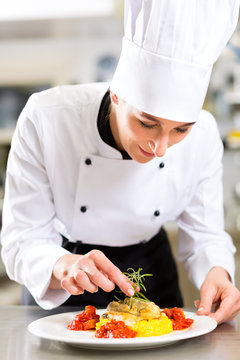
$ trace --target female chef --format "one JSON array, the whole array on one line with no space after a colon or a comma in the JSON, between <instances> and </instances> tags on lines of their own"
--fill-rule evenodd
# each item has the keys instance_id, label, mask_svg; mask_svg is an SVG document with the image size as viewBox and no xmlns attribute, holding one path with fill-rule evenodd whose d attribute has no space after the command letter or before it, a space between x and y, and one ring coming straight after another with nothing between
<instances>
[{"instance_id":1,"label":"female chef","mask_svg":"<svg viewBox=\"0 0 240 360\"><path fill-rule=\"evenodd\" d=\"M202 108L213 64L232 33L237 21L239 1L229 0L195 1L150 0L146 1L126 1L125 16L125 33L120 61L111 84L96 84L57 87L31 96L18 121L8 161L2 232L2 255L9 277L24 285L39 305L46 309L65 304L106 306L113 298L115 284L127 295L133 295L133 287L122 273L129 267L140 268L154 276L146 280L147 296L161 306L182 306L176 267L163 226L167 221L176 219L179 229L178 259L184 262L190 278L200 290L200 299L197 304L199 314L209 314L214 303L220 302L218 310L211 314L219 323L233 318L240 309L240 294L234 286L234 247L230 237L224 232L221 175L222 145L214 118Z\"/></svg>"}]
</instances>

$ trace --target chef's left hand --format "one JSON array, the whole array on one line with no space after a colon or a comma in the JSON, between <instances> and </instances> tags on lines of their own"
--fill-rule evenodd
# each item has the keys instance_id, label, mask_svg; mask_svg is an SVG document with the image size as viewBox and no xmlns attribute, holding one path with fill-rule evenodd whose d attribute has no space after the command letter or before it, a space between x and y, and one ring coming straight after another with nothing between
<instances>
[{"instance_id":1,"label":"chef's left hand","mask_svg":"<svg viewBox=\"0 0 240 360\"><path fill-rule=\"evenodd\" d=\"M230 279L229 275L225 269L220 267L213 267L209 272L206 277L201 287L200 292L200 296L201 300L196 300L195 303L198 309L197 314L200 315L208 315L217 321L218 324L225 322L230 321L240 312L240 292L232 283ZM214 304L216 306L215 310L211 311Z\"/></svg>"}]
</instances>

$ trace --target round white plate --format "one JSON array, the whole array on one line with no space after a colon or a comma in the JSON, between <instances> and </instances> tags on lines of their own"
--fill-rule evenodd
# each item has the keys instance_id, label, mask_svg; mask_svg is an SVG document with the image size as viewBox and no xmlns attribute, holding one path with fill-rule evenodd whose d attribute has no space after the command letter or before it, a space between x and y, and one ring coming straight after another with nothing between
<instances>
[{"instance_id":1,"label":"round white plate","mask_svg":"<svg viewBox=\"0 0 240 360\"><path fill-rule=\"evenodd\" d=\"M149 337L140 337L124 339L103 339L95 338L94 335L95 331L76 331L68 330L67 327L68 323L72 321L76 314L81 312L65 313L45 317L34 321L28 326L28 330L33 334L42 338L65 343L75 346L84 348L110 350L116 349L120 350L131 349L138 349L151 348L168 345L177 341L196 337L210 332L216 328L217 324L215 320L207 316L198 316L191 312L184 311L187 318L192 318L194 322L189 329L178 331L174 331L166 335ZM99 316L107 310L97 310Z\"/></svg>"}]
</instances>

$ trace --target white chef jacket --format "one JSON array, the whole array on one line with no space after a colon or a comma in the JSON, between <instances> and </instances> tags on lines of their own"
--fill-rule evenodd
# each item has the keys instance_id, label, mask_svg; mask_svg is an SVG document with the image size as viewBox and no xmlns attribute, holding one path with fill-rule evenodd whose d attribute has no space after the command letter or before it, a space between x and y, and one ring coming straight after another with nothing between
<instances>
[{"instance_id":1,"label":"white chef jacket","mask_svg":"<svg viewBox=\"0 0 240 360\"><path fill-rule=\"evenodd\" d=\"M48 288L53 268L57 260L68 251L61 247L62 240L61 233L73 242L80 240L84 243L114 246L124 246L151 239L167 221L176 220L179 227L178 259L183 261L191 279L199 289L208 271L214 266L223 266L234 278L234 262L233 255L235 251L231 238L224 231L222 188L222 168L221 161L223 149L214 118L203 110L198 121L184 140L168 149L163 158L155 158L144 165L133 160L123 160L120 152L101 140L97 127L97 120L100 104L109 84L100 83L93 84L58 87L32 95L20 116L13 138L7 168L6 189L3 212L2 243L2 255L9 277L26 286L41 307L48 309L61 305L70 295L64 290L52 290ZM160 216L154 215L157 209Z\"/></svg>"}]
</instances>

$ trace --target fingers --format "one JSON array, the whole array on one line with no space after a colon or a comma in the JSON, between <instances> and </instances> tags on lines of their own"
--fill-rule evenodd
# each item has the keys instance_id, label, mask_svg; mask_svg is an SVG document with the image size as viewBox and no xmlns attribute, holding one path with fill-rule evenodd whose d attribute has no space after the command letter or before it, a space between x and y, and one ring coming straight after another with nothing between
<instances>
[{"instance_id":1,"label":"fingers","mask_svg":"<svg viewBox=\"0 0 240 360\"><path fill-rule=\"evenodd\" d=\"M201 300L197 300L196 302L197 308L198 309L197 312L198 315L206 315L210 314L212 306L213 302L214 304L216 292L214 287L203 287L201 290L200 295L201 293Z\"/></svg>"},{"instance_id":2,"label":"fingers","mask_svg":"<svg viewBox=\"0 0 240 360\"><path fill-rule=\"evenodd\" d=\"M219 306L216 311L208 315L211 317L215 320L216 320L218 324L220 324L224 322L232 320L237 314L239 310L237 311L236 309L234 312L234 307L231 300L229 299L224 299L219 305Z\"/></svg>"},{"instance_id":3,"label":"fingers","mask_svg":"<svg viewBox=\"0 0 240 360\"><path fill-rule=\"evenodd\" d=\"M82 289L87 291L91 293L97 292L98 291L98 287L93 283L90 280L88 276L84 271L80 270L75 272L74 279L76 284L79 284Z\"/></svg>"},{"instance_id":4,"label":"fingers","mask_svg":"<svg viewBox=\"0 0 240 360\"><path fill-rule=\"evenodd\" d=\"M70 293L74 295L83 293L85 290L92 293L97 291L99 287L108 292L112 291L115 287L115 283L128 297L134 295L134 290L132 285L124 274L100 251L96 250L93 250L85 255L81 255L72 257L72 263L67 257L68 264L67 269L64 273L64 276L61 281L61 287Z\"/></svg>"},{"instance_id":5,"label":"fingers","mask_svg":"<svg viewBox=\"0 0 240 360\"><path fill-rule=\"evenodd\" d=\"M224 321L229 321L236 315L233 315L233 317L229 316L229 309L230 303L229 303L226 301L222 301L220 304L220 305L216 311L208 315L211 317L215 320L216 320L218 324L222 323Z\"/></svg>"},{"instance_id":6,"label":"fingers","mask_svg":"<svg viewBox=\"0 0 240 360\"><path fill-rule=\"evenodd\" d=\"M225 322L230 321L239 313L240 309L240 293L238 289L236 288L231 284L227 290L222 294L222 298L218 308L217 307L216 311L209 315L213 318L218 322L218 324Z\"/></svg>"},{"instance_id":7,"label":"fingers","mask_svg":"<svg viewBox=\"0 0 240 360\"><path fill-rule=\"evenodd\" d=\"M133 285L123 273L118 269L117 270L117 271L112 273L111 276L112 279L123 292L124 293L128 296L133 296L135 292ZM139 291L140 290L138 286L136 290L137 291Z\"/></svg>"},{"instance_id":8,"label":"fingers","mask_svg":"<svg viewBox=\"0 0 240 360\"><path fill-rule=\"evenodd\" d=\"M195 303L198 309L197 312L198 315L208 315L217 321L218 324L228 321L232 320L240 311L240 293L238 289L227 279L222 277L217 276L211 276L206 279L201 288L200 292L201 300L196 300Z\"/></svg>"},{"instance_id":9,"label":"fingers","mask_svg":"<svg viewBox=\"0 0 240 360\"><path fill-rule=\"evenodd\" d=\"M106 275L109 282L110 280L112 284L116 284L127 296L131 296L134 295L134 290L132 285L124 274L105 256L102 252L97 250L94 250L89 253L89 256L92 260L98 269L100 269L102 274L106 280ZM95 273L94 277L90 275L91 280L93 280L95 284L101 287L102 287L102 283L99 284L98 280L102 281L104 279L100 275ZM113 288L110 290L113 290L114 286Z\"/></svg>"},{"instance_id":10,"label":"fingers","mask_svg":"<svg viewBox=\"0 0 240 360\"><path fill-rule=\"evenodd\" d=\"M70 277L64 277L61 281L61 287L72 295L80 295L84 293L84 291L81 287L76 284L73 277L69 276Z\"/></svg>"},{"instance_id":11,"label":"fingers","mask_svg":"<svg viewBox=\"0 0 240 360\"><path fill-rule=\"evenodd\" d=\"M86 284L88 280L89 285L90 283L95 287L99 287L103 289L104 291L108 292L112 291L115 287L115 284L109 279L107 275L105 275L102 271L97 268L93 262L89 262L89 260L87 259L83 259L80 264L77 265L83 270L78 272L80 273L84 273L85 277L85 282ZM81 286L83 286L83 280L79 276L76 280L81 283ZM88 262L87 266L84 262Z\"/></svg>"}]
</instances>

